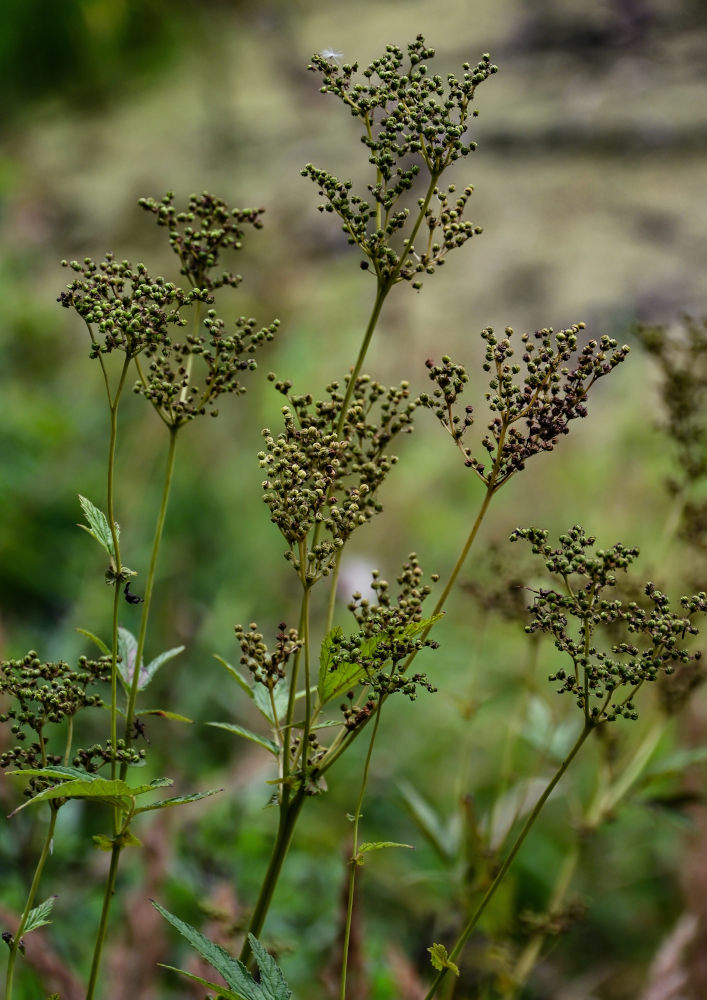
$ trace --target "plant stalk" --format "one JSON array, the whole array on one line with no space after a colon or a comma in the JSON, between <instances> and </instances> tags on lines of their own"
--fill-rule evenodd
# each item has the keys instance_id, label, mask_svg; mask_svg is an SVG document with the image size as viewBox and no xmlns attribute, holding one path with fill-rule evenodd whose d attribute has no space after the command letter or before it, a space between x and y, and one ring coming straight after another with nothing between
<instances>
[{"instance_id":1,"label":"plant stalk","mask_svg":"<svg viewBox=\"0 0 707 1000\"><path fill-rule=\"evenodd\" d=\"M23 912L17 929L13 937L9 955L6 976L6 985L5 992L6 1000L12 1000L14 969L23 931L27 923L29 915L33 907L45 865L51 851L54 832L58 811L54 804L50 802L50 820L41 854L38 860Z\"/></svg>"},{"instance_id":2,"label":"plant stalk","mask_svg":"<svg viewBox=\"0 0 707 1000\"><path fill-rule=\"evenodd\" d=\"M449 954L449 960L453 961L459 955L506 875L545 804L586 740L596 726L590 723L585 725L572 748L544 790L538 801L526 820L513 845L475 911L462 931ZM446 967L439 971L423 1000L431 1000L450 970Z\"/></svg>"}]
</instances>

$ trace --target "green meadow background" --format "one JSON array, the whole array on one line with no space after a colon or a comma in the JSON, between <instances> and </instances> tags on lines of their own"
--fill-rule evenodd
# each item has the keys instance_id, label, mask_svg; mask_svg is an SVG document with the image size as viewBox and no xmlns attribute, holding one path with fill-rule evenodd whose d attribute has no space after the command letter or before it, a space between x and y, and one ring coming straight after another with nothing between
<instances>
[{"instance_id":1,"label":"green meadow background","mask_svg":"<svg viewBox=\"0 0 707 1000\"><path fill-rule=\"evenodd\" d=\"M181 791L225 785L224 794L143 828L146 849L126 858L106 974L105 1000L199 997L155 962L189 962L167 926L153 921L148 894L191 922L223 932L222 911L236 924L255 896L275 823L267 761L257 748L203 724L212 719L258 725L212 654L237 661L233 624L257 621L266 636L298 615L298 586L261 498L260 431L277 427L282 399L261 376L270 369L315 396L354 363L374 289L333 218L317 213L317 191L299 172L306 161L365 182L367 163L354 123L306 70L310 55L327 47L365 65L391 41L403 46L420 31L435 48L443 75L489 51L500 72L478 90L477 149L449 179L475 185L468 214L485 232L452 257L418 294L401 286L389 298L366 368L382 383L407 379L416 393L428 388L424 360L449 354L477 373L483 327L529 329L586 321L590 336L607 334L633 346L628 362L595 389L588 419L499 494L437 636L442 646L424 664L440 693L391 704L364 812L364 838L414 843L416 852L382 852L367 864L361 884L365 1000L403 1000L403 974L424 975L427 944L449 938L460 908L457 888L465 857L442 861L406 812L401 788L413 785L453 829L470 801L481 816L520 780L550 773L540 746L572 712L546 684L554 650L529 645L521 618L506 619L493 608L505 578L529 580L537 570L506 542L514 526L534 524L557 532L579 521L606 545L619 540L642 547L637 574L677 588L707 576L671 534L668 477L675 459L665 432L658 372L632 335L635 322L675 324L682 314L707 315L707 10L699 0L537 0L376 0L201 0L4 0L0 15L0 651L7 658L35 648L47 660L88 652L76 626L107 635L111 610L99 553L79 530L78 493L103 504L107 426L102 383L79 320L55 302L67 279L58 261L112 251L176 278L164 235L135 204L140 196L208 190L236 205L266 207L264 230L248 235L237 265L243 286L222 300L226 314L282 319L281 337L263 354L245 397L222 403L218 421L197 421L182 433L147 655L183 643L188 649L161 672L147 700L193 718L193 725L152 722L149 771L174 777ZM647 795L629 804L591 843L574 891L586 906L583 919L556 941L523 995L528 1000L640 999L653 958L691 902L689 888L699 877L698 813L657 808ZM354 591L374 567L390 578L413 549L427 571L448 574L481 500L481 489L429 413L422 411L383 496L386 511L355 538L343 576ZM324 971L335 957L354 791L364 740L331 774L331 789L305 812L265 933L300 999L332 996ZM592 749L553 802L484 927L491 979L519 940L521 911L542 909L573 837L572 807L590 796L599 751ZM89 846L103 819L76 804L63 809L45 888L58 894L54 925L42 933L61 961L85 974L107 857ZM140 397L127 399L118 454L118 515L128 564L145 571L166 444L162 426ZM28 811L0 825L0 901L19 911L37 847L36 818ZM699 699L686 717L665 727L661 750L698 741L706 709ZM639 723L616 725L617 754L629 750L658 716L647 703ZM18 1000L36 1000L50 990L25 970ZM3 815L18 801L19 786L3 777L0 792ZM467 400L483 409L484 381L476 374ZM699 794L700 774L670 786Z\"/></svg>"}]
</instances>

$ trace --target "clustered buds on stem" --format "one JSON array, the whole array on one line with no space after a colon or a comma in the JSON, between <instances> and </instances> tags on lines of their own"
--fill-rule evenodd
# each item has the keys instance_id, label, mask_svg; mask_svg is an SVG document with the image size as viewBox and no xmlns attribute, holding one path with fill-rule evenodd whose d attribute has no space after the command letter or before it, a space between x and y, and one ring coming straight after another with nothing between
<instances>
[{"instance_id":1,"label":"clustered buds on stem","mask_svg":"<svg viewBox=\"0 0 707 1000\"><path fill-rule=\"evenodd\" d=\"M235 625L235 633L241 649L240 663L248 668L255 682L272 690L286 675L286 668L290 659L303 644L295 628L288 629L285 622L279 624L274 651L270 651L255 623L251 623L246 631L241 624Z\"/></svg>"},{"instance_id":2,"label":"clustered buds on stem","mask_svg":"<svg viewBox=\"0 0 707 1000\"><path fill-rule=\"evenodd\" d=\"M356 382L349 405L343 414L344 395L336 382L327 387L327 399L315 403L311 396L289 396L290 382L276 382L276 388L289 399L290 405L283 407L284 429L276 436L268 428L263 431L267 449L259 454L260 466L268 472L263 484L263 498L271 512L271 519L278 527L290 547L286 555L298 573L302 572L299 548L319 525L329 536L315 542L307 555L306 577L309 583L330 572L337 552L354 531L382 509L377 497L377 491L397 459L386 450L396 435L412 430L412 417L419 400L410 401L407 382L388 389L362 375Z\"/></svg>"},{"instance_id":3,"label":"clustered buds on stem","mask_svg":"<svg viewBox=\"0 0 707 1000\"><path fill-rule=\"evenodd\" d=\"M587 415L586 400L591 387L625 360L629 348L604 335L599 342L591 340L582 348L578 349L578 335L585 325L581 322L565 330L544 329L521 336L523 365L513 361L512 329L508 327L500 340L489 327L480 334L487 344L483 369L492 374L486 398L492 417L481 445L489 455L484 463L462 441L474 421L472 406L466 405L463 416L455 412L455 405L470 377L464 368L445 356L439 366L428 359L429 378L438 386L431 395L421 395L421 403L431 409L457 445L467 466L474 471L489 489L497 489L524 467L530 456L553 449L561 436L568 433L570 421ZM517 377L524 371L521 383Z\"/></svg>"},{"instance_id":4,"label":"clustered buds on stem","mask_svg":"<svg viewBox=\"0 0 707 1000\"><path fill-rule=\"evenodd\" d=\"M467 185L460 196L450 200L454 185L443 191L436 183L450 164L474 150L477 144L466 137L470 119L479 113L471 108L477 86L498 70L485 53L475 67L465 62L462 79L429 74L426 63L436 55L426 44L421 34L407 46L407 55L396 45L388 45L384 54L372 62L357 80L358 63L339 65L322 54L313 55L310 69L322 75L321 93L334 93L364 125L361 140L369 151L369 161L376 169L376 180L367 186L368 196L354 195L352 181L343 180L308 163L301 173L315 182L324 201L319 210L338 213L350 243L358 246L365 256L362 267L371 267L383 285L405 280L421 288L420 275L434 273L448 253L482 230L462 217L473 188ZM405 202L422 170L429 176L428 193L417 201L419 210L407 235L411 213ZM414 243L423 220L425 224L420 244ZM429 207L433 195L438 203L434 210Z\"/></svg>"},{"instance_id":5,"label":"clustered buds on stem","mask_svg":"<svg viewBox=\"0 0 707 1000\"><path fill-rule=\"evenodd\" d=\"M135 361L139 377L134 390L149 399L164 422L173 429L208 411L216 417L215 400L224 393L243 394L242 374L257 368L253 355L262 344L273 339L279 324L277 320L260 330L254 318L239 317L233 333L227 333L224 323L211 308L202 322L206 333L198 332L202 307L213 303L213 291L225 285L236 286L241 277L227 271L215 275L210 272L219 265L221 252L241 249L244 223L260 228L262 210L229 210L224 202L206 193L190 197L187 212L176 212L171 192L160 202L141 198L140 205L157 216L158 225L168 227L171 245L191 286L188 292L161 277L152 278L143 264L132 265L128 260L117 262L109 252L99 264L87 257L82 263L62 261L78 275L58 298L65 308L72 308L84 319L92 342L91 357L99 358L118 350ZM186 327L185 310L192 309L192 331L181 343L171 334L171 327ZM193 371L195 358L202 359L203 377L199 384ZM150 359L145 371L141 366L140 357Z\"/></svg>"},{"instance_id":6,"label":"clustered buds on stem","mask_svg":"<svg viewBox=\"0 0 707 1000\"><path fill-rule=\"evenodd\" d=\"M60 725L85 708L103 706L101 697L88 691L91 686L111 678L111 658L106 656L94 661L80 656L76 670L64 662L42 662L36 652L31 650L22 659L0 660L0 694L8 696L12 699L10 707L0 717L0 723L11 722L10 730L16 745L4 751L0 757L0 767L5 768L12 766L19 769L35 769L62 763L63 756L48 751L49 738L45 734L46 727ZM25 792L30 797L48 785L45 779L31 778ZM26 742L30 733L34 734L33 743Z\"/></svg>"},{"instance_id":7,"label":"clustered buds on stem","mask_svg":"<svg viewBox=\"0 0 707 1000\"><path fill-rule=\"evenodd\" d=\"M616 585L616 570L626 570L638 554L638 550L618 543L608 550L594 548L596 540L578 525L559 538L559 547L554 548L547 542L548 532L534 528L516 529L510 540L524 539L531 544L533 552L543 557L548 572L564 581L563 592L547 588L534 589L535 600L530 609L533 621L525 628L528 633L543 632L552 637L556 648L570 657L572 669L560 668L549 679L560 683L559 693L569 692L575 697L588 726L613 721L620 717L636 719L635 696L644 683L657 680L659 676L672 673L676 664L687 664L700 659L701 652L690 652L683 644L686 638L699 633L693 622L694 615L707 613L707 596L704 592L681 598L679 614L671 610L669 599L650 582L645 585L646 606L605 597L604 592ZM600 646L596 635L609 628L614 640L617 628L623 628L624 638Z\"/></svg>"}]
</instances>

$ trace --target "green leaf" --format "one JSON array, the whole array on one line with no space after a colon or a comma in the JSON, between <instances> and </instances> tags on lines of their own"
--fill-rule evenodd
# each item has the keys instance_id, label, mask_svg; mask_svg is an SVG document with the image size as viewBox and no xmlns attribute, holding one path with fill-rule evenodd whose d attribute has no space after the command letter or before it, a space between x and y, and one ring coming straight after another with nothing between
<instances>
[{"instance_id":1,"label":"green leaf","mask_svg":"<svg viewBox=\"0 0 707 1000\"><path fill-rule=\"evenodd\" d=\"M656 760L650 767L646 769L640 782L645 783L659 779L683 775L686 769L693 765L707 760L707 746L700 746L674 752Z\"/></svg>"},{"instance_id":2,"label":"green leaf","mask_svg":"<svg viewBox=\"0 0 707 1000\"><path fill-rule=\"evenodd\" d=\"M176 928L205 960L223 977L227 984L236 994L239 1000L263 1000L263 994L241 961L234 958L221 946L211 941L193 927L176 917L153 900L152 904L164 918Z\"/></svg>"},{"instance_id":3,"label":"green leaf","mask_svg":"<svg viewBox=\"0 0 707 1000\"><path fill-rule=\"evenodd\" d=\"M75 767L60 765L53 765L48 767L35 769L29 768L6 772L9 774L21 774L31 776L53 778L58 778L63 780L74 779L89 781L101 780L99 775L90 773Z\"/></svg>"},{"instance_id":4,"label":"green leaf","mask_svg":"<svg viewBox=\"0 0 707 1000\"><path fill-rule=\"evenodd\" d=\"M182 645L165 651L150 661L146 667L141 667L138 688L141 691L145 689L161 666L181 653L186 647Z\"/></svg>"},{"instance_id":5,"label":"green leaf","mask_svg":"<svg viewBox=\"0 0 707 1000\"><path fill-rule=\"evenodd\" d=\"M257 734L238 725L218 722L210 722L206 724L216 728L220 728L240 736L263 747L277 757L279 754L279 748L275 742L267 738Z\"/></svg>"},{"instance_id":6,"label":"green leaf","mask_svg":"<svg viewBox=\"0 0 707 1000\"><path fill-rule=\"evenodd\" d=\"M214 658L225 667L237 683L252 700L254 696L253 690L245 677L240 672L237 668L234 667L219 655L214 654Z\"/></svg>"},{"instance_id":7,"label":"green leaf","mask_svg":"<svg viewBox=\"0 0 707 1000\"><path fill-rule=\"evenodd\" d=\"M89 500L79 494L79 499L88 527L82 524L78 525L95 539L101 545L111 558L115 558L113 540L108 520L104 513ZM119 526L115 523L116 535L119 539Z\"/></svg>"},{"instance_id":8,"label":"green leaf","mask_svg":"<svg viewBox=\"0 0 707 1000\"><path fill-rule=\"evenodd\" d=\"M119 626L118 631L118 652L120 659L118 666L118 674L127 693L130 690L134 671L138 645L136 637L126 628Z\"/></svg>"},{"instance_id":9,"label":"green leaf","mask_svg":"<svg viewBox=\"0 0 707 1000\"><path fill-rule=\"evenodd\" d=\"M106 804L121 808L129 808L132 791L123 781L98 778L94 780L84 780L66 781L56 786L44 790L25 802L14 810L9 816L13 816L28 806L40 801L64 798L77 798L96 799Z\"/></svg>"},{"instance_id":10,"label":"green leaf","mask_svg":"<svg viewBox=\"0 0 707 1000\"><path fill-rule=\"evenodd\" d=\"M260 973L260 986L263 997L267 1000L290 1000L292 994L285 979L282 971L272 957L261 944L254 935L249 934L248 939Z\"/></svg>"},{"instance_id":11,"label":"green leaf","mask_svg":"<svg viewBox=\"0 0 707 1000\"><path fill-rule=\"evenodd\" d=\"M384 842L366 842L360 845L356 854L353 858L357 865L364 865L363 855L372 851L396 847L414 849L412 845L396 842L386 841Z\"/></svg>"},{"instance_id":12,"label":"green leaf","mask_svg":"<svg viewBox=\"0 0 707 1000\"><path fill-rule=\"evenodd\" d=\"M112 655L110 650L106 643L94 634L87 630L80 628L76 628L76 631L96 644L103 654L108 656Z\"/></svg>"},{"instance_id":13,"label":"green leaf","mask_svg":"<svg viewBox=\"0 0 707 1000\"><path fill-rule=\"evenodd\" d=\"M158 963L159 966L168 970L176 972L214 991L220 1000L244 1000L243 995L229 990L221 985L210 982L185 970L181 969L162 963Z\"/></svg>"},{"instance_id":14,"label":"green leaf","mask_svg":"<svg viewBox=\"0 0 707 1000\"><path fill-rule=\"evenodd\" d=\"M278 720L284 716L289 699L289 692L287 683L281 680L275 686L272 693L277 719L274 720L269 691L265 685L257 683L253 686L252 694L256 707L272 726L276 726Z\"/></svg>"},{"instance_id":15,"label":"green leaf","mask_svg":"<svg viewBox=\"0 0 707 1000\"><path fill-rule=\"evenodd\" d=\"M142 847L142 842L128 829L115 837L111 837L102 834L94 835L93 840L96 847L102 851L112 852L114 846L118 846L122 848L131 846L138 847Z\"/></svg>"},{"instance_id":16,"label":"green leaf","mask_svg":"<svg viewBox=\"0 0 707 1000\"><path fill-rule=\"evenodd\" d=\"M223 791L223 787L202 792L183 796L178 796L156 802L147 806L138 807L135 811L135 815L149 811L153 811L189 803L205 798Z\"/></svg>"},{"instance_id":17,"label":"green leaf","mask_svg":"<svg viewBox=\"0 0 707 1000\"><path fill-rule=\"evenodd\" d=\"M30 910L23 931L23 936L40 927L47 925L52 921L48 919L57 896L53 895L42 903Z\"/></svg>"},{"instance_id":18,"label":"green leaf","mask_svg":"<svg viewBox=\"0 0 707 1000\"><path fill-rule=\"evenodd\" d=\"M38 801L65 798L76 798L95 799L109 805L124 809L128 808L135 797L173 783L170 779L156 779L149 784L138 786L130 786L122 780L92 777L79 780L65 781L58 785L42 791L15 809L10 815L11 817L28 806Z\"/></svg>"},{"instance_id":19,"label":"green leaf","mask_svg":"<svg viewBox=\"0 0 707 1000\"><path fill-rule=\"evenodd\" d=\"M160 709L142 709L135 714L138 716L142 716L146 715L162 717L170 720L179 721L192 724L193 720L185 716L172 712Z\"/></svg>"},{"instance_id":20,"label":"green leaf","mask_svg":"<svg viewBox=\"0 0 707 1000\"><path fill-rule=\"evenodd\" d=\"M459 968L449 959L446 947L440 943L435 943L427 949L431 957L431 964L436 970L441 971L448 969L454 973L454 975L459 976Z\"/></svg>"}]
</instances>

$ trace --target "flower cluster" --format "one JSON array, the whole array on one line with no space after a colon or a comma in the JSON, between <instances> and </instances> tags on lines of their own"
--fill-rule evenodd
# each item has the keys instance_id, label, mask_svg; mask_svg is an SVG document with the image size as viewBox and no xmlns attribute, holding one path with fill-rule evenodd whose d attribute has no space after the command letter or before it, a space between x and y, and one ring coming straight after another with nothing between
<instances>
[{"instance_id":1,"label":"flower cluster","mask_svg":"<svg viewBox=\"0 0 707 1000\"><path fill-rule=\"evenodd\" d=\"M470 118L479 113L471 110L476 88L497 70L486 53L475 67L465 62L461 80L449 74L445 83L439 75L429 74L426 63L435 56L420 34L407 48L407 55L396 45L387 45L385 53L370 64L357 79L358 64L340 66L323 54L314 55L309 69L322 75L321 93L334 93L363 125L362 141L369 150L369 162L376 168L376 181L367 186L367 197L351 193L354 185L308 163L301 173L315 182L324 201L319 210L338 213L350 243L358 245L366 257L361 266L372 266L379 281L385 284L406 280L419 289L421 274L431 274L443 263L446 253L482 230L462 217L473 188L467 186L459 197L449 201L455 190L452 185L445 192L436 185L447 166L475 149L477 145L466 137ZM418 201L419 213L408 237L403 235L410 215L404 201L424 167L430 179L427 194ZM419 248L413 244L424 218L425 238ZM401 245L396 250L391 243L397 236ZM438 203L434 211L429 206L434 196Z\"/></svg>"},{"instance_id":2,"label":"flower cluster","mask_svg":"<svg viewBox=\"0 0 707 1000\"><path fill-rule=\"evenodd\" d=\"M99 358L118 349L135 361L139 377L134 391L148 398L167 427L175 429L208 410L215 417L219 411L213 405L220 394L244 392L242 374L257 367L253 355L262 344L273 339L279 325L277 320L261 329L253 318L239 317L232 332L227 332L224 323L211 308L200 325L203 307L213 305L213 291L225 285L236 286L241 278L229 272L213 275L223 251L241 249L244 223L260 228L261 210L229 210L224 202L206 193L189 198L187 211L177 212L170 193L160 202L142 198L140 205L157 216L158 225L168 227L170 242L181 263L181 270L192 286L188 292L161 277L151 278L143 264L132 265L128 260L117 262L109 252L99 264L87 257L83 263L62 261L78 275L58 298L65 308L73 308L84 319L91 338L91 356ZM189 322L183 313L191 307L191 332L180 342L172 335L172 327L185 327ZM194 359L199 359L204 377L197 382Z\"/></svg>"},{"instance_id":3,"label":"flower cluster","mask_svg":"<svg viewBox=\"0 0 707 1000\"><path fill-rule=\"evenodd\" d=\"M213 290L226 285L234 287L240 283L242 277L226 270L219 275L211 275L212 270L218 266L221 254L225 251L241 249L245 224L252 225L256 230L262 228L261 216L264 209L230 209L225 202L206 192L190 196L186 210L178 211L173 204L174 195L169 191L159 202L152 198L141 198L138 203L142 208L156 216L158 226L168 227L170 244L181 262L181 274L185 276L193 288Z\"/></svg>"},{"instance_id":4,"label":"flower cluster","mask_svg":"<svg viewBox=\"0 0 707 1000\"><path fill-rule=\"evenodd\" d=\"M80 767L87 772L94 773L106 764L114 762L131 765L139 765L147 754L143 747L139 751L127 745L125 739L117 739L114 750L110 740L106 740L104 744L98 743L84 749L79 749L73 759L74 767Z\"/></svg>"},{"instance_id":5,"label":"flower cluster","mask_svg":"<svg viewBox=\"0 0 707 1000\"><path fill-rule=\"evenodd\" d=\"M672 672L677 664L687 664L700 659L700 652L691 653L683 644L687 636L695 636L698 631L693 622L694 615L707 612L707 596L704 592L680 599L680 613L672 612L668 598L651 583L645 585L646 606L607 599L605 591L616 586L616 570L626 570L638 554L638 550L618 543L608 550L594 549L596 539L576 525L567 533L559 537L559 547L553 548L547 541L548 533L535 528L517 529L511 540L526 539L534 552L542 557L549 572L563 580L564 592L542 588L535 591L535 601L531 608L532 622L525 630L530 633L542 632L551 636L557 649L569 656L572 669L559 669L549 679L560 682L559 693L569 692L575 697L588 726L623 718L636 719L635 697L642 685ZM596 633L602 629L611 629L612 642L602 649L597 642ZM615 635L620 627L624 637Z\"/></svg>"},{"instance_id":6,"label":"flower cluster","mask_svg":"<svg viewBox=\"0 0 707 1000\"><path fill-rule=\"evenodd\" d=\"M76 670L63 661L43 663L33 649L21 659L0 661L0 693L10 698L10 708L0 716L0 723L10 722L15 745L0 754L0 768L35 769L62 763L63 755L47 752L48 738L44 733L49 725L60 725L66 720L70 720L83 708L103 706L102 698L88 691L92 685L111 679L111 657L102 657L96 661L80 656ZM47 785L42 779L32 778L25 793L30 796ZM28 742L29 734L34 734L33 742Z\"/></svg>"},{"instance_id":7,"label":"flower cluster","mask_svg":"<svg viewBox=\"0 0 707 1000\"><path fill-rule=\"evenodd\" d=\"M606 336L598 342L591 340L579 350L578 335L585 325L581 323L559 332L545 329L522 335L524 376L517 382L523 367L513 360L512 329L508 328L500 340L489 327L480 334L486 345L484 371L492 373L486 398L492 417L481 445L489 456L483 463L462 440L474 420L472 406L466 405L463 416L455 412L455 405L470 377L464 368L444 356L440 365L428 360L429 377L437 386L431 395L421 395L421 403L432 409L459 449L467 466L473 469L489 490L495 490L524 467L528 459L538 453L552 450L561 436L568 433L570 421L587 415L586 401L588 393L597 380L614 370L627 356L629 348Z\"/></svg>"},{"instance_id":8,"label":"flower cluster","mask_svg":"<svg viewBox=\"0 0 707 1000\"><path fill-rule=\"evenodd\" d=\"M251 623L247 631L241 624L235 625L235 633L241 649L240 663L248 668L255 682L272 689L286 676L286 668L289 660L303 644L303 640L299 639L296 628L288 629L285 622L279 624L274 651L270 651L255 623Z\"/></svg>"},{"instance_id":9,"label":"flower cluster","mask_svg":"<svg viewBox=\"0 0 707 1000\"><path fill-rule=\"evenodd\" d=\"M271 512L271 519L278 527L290 547L286 556L310 583L330 571L337 552L356 529L382 509L377 499L377 491L397 459L386 451L394 436L412 429L412 419L418 400L410 401L407 383L387 389L363 375L356 382L350 402L344 413L344 397L337 382L327 388L328 398L315 403L311 396L288 396L292 383L279 381L275 387L289 399L290 405L283 407L284 429L276 436L268 429L263 431L267 449L259 454L260 465L268 472L263 484L263 497ZM307 556L307 566L301 567L300 548L313 530L324 530L328 537L314 539Z\"/></svg>"},{"instance_id":10,"label":"flower cluster","mask_svg":"<svg viewBox=\"0 0 707 1000\"><path fill-rule=\"evenodd\" d=\"M208 411L215 417L219 411L212 404L223 394L243 394L246 390L241 381L243 373L255 370L257 365L252 355L265 343L273 339L279 325L277 319L267 327L259 328L254 318L240 317L235 324L235 332L226 333L224 322L210 309L204 321L205 335L195 332L187 336L184 343L173 343L147 349L146 356L150 359L146 372L138 365L140 376L134 390L149 399L165 423L171 427L177 427ZM195 384L194 358L200 359L204 372L201 385Z\"/></svg>"},{"instance_id":11,"label":"flower cluster","mask_svg":"<svg viewBox=\"0 0 707 1000\"><path fill-rule=\"evenodd\" d=\"M331 634L325 669L332 673L339 671L344 664L347 672L353 671L370 696L365 706L354 705L354 690L347 691L347 702L341 705L346 728L352 731L369 717L379 698L400 691L414 701L419 686L432 693L436 691L424 674L407 675L403 670L408 658L424 648L438 649L438 643L423 637L430 621L423 619L423 605L432 588L422 582L423 574L416 555L411 553L397 580L400 589L396 599L391 598L388 581L380 579L379 571L374 571L371 587L377 596L374 604L355 592L349 607L358 625L358 631L348 637L339 629ZM431 578L434 584L438 577L435 573Z\"/></svg>"},{"instance_id":12,"label":"flower cluster","mask_svg":"<svg viewBox=\"0 0 707 1000\"><path fill-rule=\"evenodd\" d=\"M77 274L57 299L63 307L74 309L87 325L91 339L91 358L119 350L133 358L146 349L170 345L170 327L187 325L180 312L194 302L208 301L206 290L194 289L187 292L160 277L152 278L143 264L132 265L128 260L116 261L112 253L107 253L101 262L86 258L82 262L62 260L62 266L69 268Z\"/></svg>"}]
</instances>

